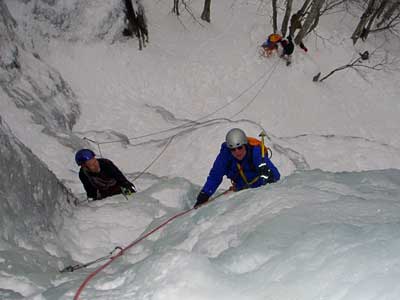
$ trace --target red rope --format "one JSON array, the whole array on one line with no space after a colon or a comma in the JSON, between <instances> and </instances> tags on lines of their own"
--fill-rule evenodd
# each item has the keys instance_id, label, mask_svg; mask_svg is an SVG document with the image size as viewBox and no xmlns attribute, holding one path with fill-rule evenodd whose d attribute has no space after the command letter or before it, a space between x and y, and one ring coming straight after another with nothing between
<instances>
[{"instance_id":1,"label":"red rope","mask_svg":"<svg viewBox=\"0 0 400 300\"><path fill-rule=\"evenodd\" d=\"M192 208L185 211L183 211L173 216L165 221L161 224L133 242L124 248L121 249L119 253L111 257L109 261L101 266L93 272L88 275L75 294L73 300L78 300L81 293L90 280L110 264L117 258L123 255L125 251L129 249L140 242L172 221L177 218L190 212L195 209ZM233 191L230 189L227 190L212 198L211 198L206 202L201 205L202 206L208 204L221 196Z\"/></svg>"},{"instance_id":2,"label":"red rope","mask_svg":"<svg viewBox=\"0 0 400 300\"><path fill-rule=\"evenodd\" d=\"M101 266L93 272L87 276L87 277L81 285L75 294L73 300L79 300L79 297L81 293L90 280L109 265L110 264L117 258L123 255L125 251L129 249L143 240L166 225L167 224L175 219L188 213L194 209L195 208L192 208L185 211L179 213L173 216L158 226L147 233L124 248L117 254L111 257L109 261Z\"/></svg>"}]
</instances>

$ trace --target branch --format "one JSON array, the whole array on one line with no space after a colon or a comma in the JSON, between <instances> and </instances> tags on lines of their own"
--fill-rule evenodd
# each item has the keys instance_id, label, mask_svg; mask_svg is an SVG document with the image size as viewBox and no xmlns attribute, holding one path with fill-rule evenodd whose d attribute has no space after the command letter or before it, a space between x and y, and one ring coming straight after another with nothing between
<instances>
[{"instance_id":1,"label":"branch","mask_svg":"<svg viewBox=\"0 0 400 300\"><path fill-rule=\"evenodd\" d=\"M400 19L399 21L400 13L396 15L398 16L393 17L392 20L389 21L386 26L374 29L369 31L371 33L379 32L382 31L394 28L398 25L400 24ZM394 21L397 20L397 22Z\"/></svg>"},{"instance_id":2,"label":"branch","mask_svg":"<svg viewBox=\"0 0 400 300\"><path fill-rule=\"evenodd\" d=\"M343 66L339 67L335 69L319 80L320 83L332 75L336 72L343 70L347 68L353 67L357 62L361 60L361 58L357 58L357 59L350 63ZM317 80L318 82L318 79Z\"/></svg>"},{"instance_id":3,"label":"branch","mask_svg":"<svg viewBox=\"0 0 400 300\"><path fill-rule=\"evenodd\" d=\"M204 27L204 25L196 19L196 18L192 12L189 7L184 0L180 1L182 2L185 8L185 9L194 20L203 27Z\"/></svg>"},{"instance_id":4,"label":"branch","mask_svg":"<svg viewBox=\"0 0 400 300\"><path fill-rule=\"evenodd\" d=\"M369 58L375 54L378 50L382 48L382 45L374 49L368 56L368 52L366 51L367 56L365 57L363 56L365 55L360 53L360 57L358 57L354 59L347 64L337 68L333 70L326 75L320 79L319 78L321 74L320 73L315 76L314 75L313 81L317 81L321 82L323 81L337 72L348 68L352 68L358 72L358 68L363 68L371 70L380 71L385 69L388 65L392 65L395 61L396 60L390 61L388 61L387 56L383 58L378 62L372 65L367 65L363 63L367 60L369 61Z\"/></svg>"},{"instance_id":5,"label":"branch","mask_svg":"<svg viewBox=\"0 0 400 300\"><path fill-rule=\"evenodd\" d=\"M335 2L329 3L328 2L325 6L320 12L320 16L321 16L327 12L328 11L346 2L344 1L346 0L338 0Z\"/></svg>"}]
</instances>

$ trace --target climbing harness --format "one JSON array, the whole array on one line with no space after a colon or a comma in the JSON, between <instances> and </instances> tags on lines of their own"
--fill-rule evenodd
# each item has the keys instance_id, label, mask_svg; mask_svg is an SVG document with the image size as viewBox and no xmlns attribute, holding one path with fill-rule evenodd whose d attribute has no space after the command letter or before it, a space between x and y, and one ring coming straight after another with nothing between
<instances>
[{"instance_id":1,"label":"climbing harness","mask_svg":"<svg viewBox=\"0 0 400 300\"><path fill-rule=\"evenodd\" d=\"M268 156L268 151L271 151L271 158L272 156L272 150L269 150L271 149L267 147L266 148L264 139L266 135L264 128L261 133L259 135L261 138L261 143L258 139L251 137L247 137L249 145L254 147L255 146L260 146L261 150L261 154L262 162L258 167L266 166L265 159L267 153ZM243 168L239 162L237 162L236 164L240 175L244 182L246 186L246 188L250 188L252 184L253 184L258 181L260 177L264 179L265 180L269 178L264 175L261 175L257 176L252 180L249 182L244 172ZM250 164L253 164L253 168L256 168L255 167L252 160ZM250 157L252 157L252 153L251 152Z\"/></svg>"},{"instance_id":2,"label":"climbing harness","mask_svg":"<svg viewBox=\"0 0 400 300\"><path fill-rule=\"evenodd\" d=\"M260 176L256 176L254 179L249 182L247 178L244 173L242 166L238 163L237 162L237 167L239 171L239 173L241 177L245 183L246 184L246 188L250 188L252 184L253 184L258 180Z\"/></svg>"}]
</instances>

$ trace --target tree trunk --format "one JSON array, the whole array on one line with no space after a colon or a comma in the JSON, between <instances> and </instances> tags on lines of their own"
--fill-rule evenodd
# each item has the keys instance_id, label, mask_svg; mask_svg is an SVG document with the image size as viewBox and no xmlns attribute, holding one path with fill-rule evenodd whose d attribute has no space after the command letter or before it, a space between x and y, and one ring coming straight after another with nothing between
<instances>
[{"instance_id":1,"label":"tree trunk","mask_svg":"<svg viewBox=\"0 0 400 300\"><path fill-rule=\"evenodd\" d=\"M353 41L353 44L356 44L357 40L360 38L367 23L374 10L374 8L376 0L369 0L369 2L366 9L362 15L358 24L356 28L351 37Z\"/></svg>"},{"instance_id":2,"label":"tree trunk","mask_svg":"<svg viewBox=\"0 0 400 300\"><path fill-rule=\"evenodd\" d=\"M306 13L307 12L308 12L310 8L310 4L312 0L306 0L303 4L301 8L297 11L297 15L298 13L299 17L303 17Z\"/></svg>"},{"instance_id":3,"label":"tree trunk","mask_svg":"<svg viewBox=\"0 0 400 300\"><path fill-rule=\"evenodd\" d=\"M287 0L285 14L282 23L281 28L282 36L285 37L286 35L288 25L290 16L291 14L292 8L292 4L293 0Z\"/></svg>"},{"instance_id":4,"label":"tree trunk","mask_svg":"<svg viewBox=\"0 0 400 300\"><path fill-rule=\"evenodd\" d=\"M205 0L204 4L204 8L202 13L201 15L201 19L208 22L209 24L210 22L210 14L211 0Z\"/></svg>"},{"instance_id":5,"label":"tree trunk","mask_svg":"<svg viewBox=\"0 0 400 300\"><path fill-rule=\"evenodd\" d=\"M143 7L139 2L138 5L138 12L135 12L134 8L132 4L132 0L124 0L125 5L126 9L126 17L128 21L128 27L127 31L132 37L134 33L138 39L139 43L139 50L142 50L142 48L148 40L148 32L147 27L146 20Z\"/></svg>"},{"instance_id":6,"label":"tree trunk","mask_svg":"<svg viewBox=\"0 0 400 300\"><path fill-rule=\"evenodd\" d=\"M290 20L289 35L292 37L294 37L295 32L298 28L299 29L301 30L303 26L302 25L301 21L302 19L308 11L309 11L310 7L311 0L305 0L301 8L294 14L292 16Z\"/></svg>"},{"instance_id":7,"label":"tree trunk","mask_svg":"<svg viewBox=\"0 0 400 300\"><path fill-rule=\"evenodd\" d=\"M132 33L136 31L136 16L131 0L124 0L126 9L126 17L128 21L130 29L129 27L129 29L132 30Z\"/></svg>"},{"instance_id":8,"label":"tree trunk","mask_svg":"<svg viewBox=\"0 0 400 300\"><path fill-rule=\"evenodd\" d=\"M179 10L179 0L174 0L174 2L172 12L176 14L178 16L180 15Z\"/></svg>"},{"instance_id":9,"label":"tree trunk","mask_svg":"<svg viewBox=\"0 0 400 300\"><path fill-rule=\"evenodd\" d=\"M272 17L273 23L273 33L277 33L278 29L277 22L277 0L272 0L272 5L273 13Z\"/></svg>"},{"instance_id":10,"label":"tree trunk","mask_svg":"<svg viewBox=\"0 0 400 300\"><path fill-rule=\"evenodd\" d=\"M380 22L377 25L378 28L382 26L384 23L389 21L393 14L398 8L399 10L400 5L400 1L394 1L390 7L389 5L389 7L383 15Z\"/></svg>"},{"instance_id":11,"label":"tree trunk","mask_svg":"<svg viewBox=\"0 0 400 300\"><path fill-rule=\"evenodd\" d=\"M319 18L321 9L325 1L326 0L314 0L311 5L311 8L309 13L306 18L300 31L297 35L295 39L295 44L300 44L304 38L318 23Z\"/></svg>"},{"instance_id":12,"label":"tree trunk","mask_svg":"<svg viewBox=\"0 0 400 300\"><path fill-rule=\"evenodd\" d=\"M143 45L146 46L145 44L146 42L148 43L149 42L148 33L147 21L146 18L143 5L140 3L138 3L137 22L141 37L143 41Z\"/></svg>"},{"instance_id":13,"label":"tree trunk","mask_svg":"<svg viewBox=\"0 0 400 300\"><path fill-rule=\"evenodd\" d=\"M367 26L366 26L362 32L361 36L362 40L366 40L367 38L373 23L377 17L379 15L382 13L385 7L388 2L388 0L383 0L378 8L379 9L376 9L374 13L368 22Z\"/></svg>"}]
</instances>

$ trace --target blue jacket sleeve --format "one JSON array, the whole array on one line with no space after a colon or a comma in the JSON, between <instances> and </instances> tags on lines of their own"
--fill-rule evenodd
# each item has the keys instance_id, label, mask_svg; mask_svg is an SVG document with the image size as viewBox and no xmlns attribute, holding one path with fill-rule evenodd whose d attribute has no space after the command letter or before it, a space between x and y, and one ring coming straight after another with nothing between
<instances>
[{"instance_id":1,"label":"blue jacket sleeve","mask_svg":"<svg viewBox=\"0 0 400 300\"><path fill-rule=\"evenodd\" d=\"M202 193L203 192L210 196L216 191L218 187L221 183L223 179L224 175L226 175L228 166L229 158L229 151L226 146L222 143L220 151L217 157L214 162L213 166L210 171L205 184L202 189Z\"/></svg>"},{"instance_id":2,"label":"blue jacket sleeve","mask_svg":"<svg viewBox=\"0 0 400 300\"><path fill-rule=\"evenodd\" d=\"M269 154L265 153L264 161L269 169L271 170L273 177L273 182L275 182L279 180L280 178L280 174L277 168L276 167L268 157L268 155ZM261 148L259 147L254 147L253 154L253 161L256 167L262 163L261 150Z\"/></svg>"}]
</instances>

